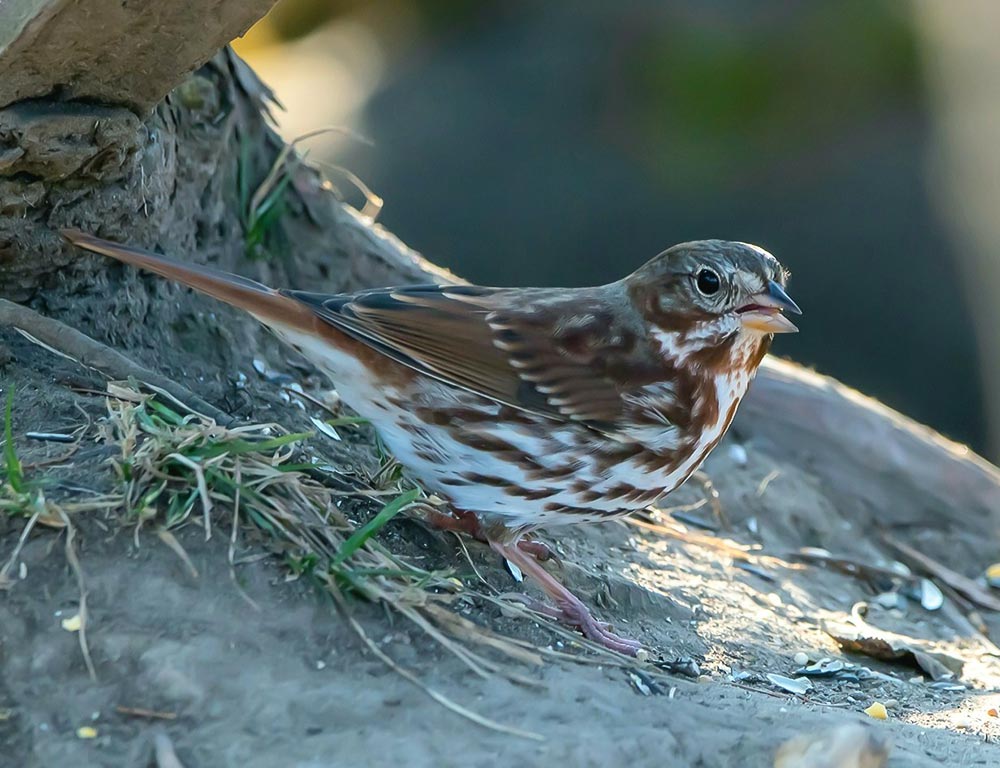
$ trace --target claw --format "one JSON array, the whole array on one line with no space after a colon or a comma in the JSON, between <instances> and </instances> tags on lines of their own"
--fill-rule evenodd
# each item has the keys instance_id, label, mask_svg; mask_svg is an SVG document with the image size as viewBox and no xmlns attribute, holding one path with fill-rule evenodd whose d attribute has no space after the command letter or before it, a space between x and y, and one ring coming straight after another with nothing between
<instances>
[{"instance_id":1,"label":"claw","mask_svg":"<svg viewBox=\"0 0 1000 768\"><path fill-rule=\"evenodd\" d=\"M518 541L517 546L524 552L532 556L539 562L546 562L551 561L562 571L563 564L561 560L550 546L540 541L523 539Z\"/></svg>"},{"instance_id":2,"label":"claw","mask_svg":"<svg viewBox=\"0 0 1000 768\"><path fill-rule=\"evenodd\" d=\"M597 621L583 602L540 565L536 558L524 550L519 543L506 544L490 540L491 547L499 554L514 564L526 575L532 577L549 597L555 605L551 606L533 601L525 603L533 610L579 629L583 635L609 649L628 656L636 656L642 647L640 642L613 633L607 624Z\"/></svg>"}]
</instances>

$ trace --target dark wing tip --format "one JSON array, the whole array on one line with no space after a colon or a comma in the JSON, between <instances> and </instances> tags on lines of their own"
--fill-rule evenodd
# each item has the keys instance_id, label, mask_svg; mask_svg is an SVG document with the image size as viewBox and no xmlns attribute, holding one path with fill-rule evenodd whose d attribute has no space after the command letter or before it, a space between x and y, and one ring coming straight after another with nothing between
<instances>
[{"instance_id":1,"label":"dark wing tip","mask_svg":"<svg viewBox=\"0 0 1000 768\"><path fill-rule=\"evenodd\" d=\"M133 250L128 246L105 240L92 234L83 231L76 228L62 228L58 232L64 239L73 245L91 251L108 255L115 255L108 252L109 248L120 250Z\"/></svg>"}]
</instances>

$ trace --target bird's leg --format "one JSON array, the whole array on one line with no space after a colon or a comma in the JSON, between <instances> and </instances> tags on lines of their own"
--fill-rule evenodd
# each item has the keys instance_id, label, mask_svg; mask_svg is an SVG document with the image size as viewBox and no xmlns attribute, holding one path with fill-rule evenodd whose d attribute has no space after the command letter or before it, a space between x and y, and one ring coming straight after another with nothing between
<instances>
[{"instance_id":1,"label":"bird's leg","mask_svg":"<svg viewBox=\"0 0 1000 768\"><path fill-rule=\"evenodd\" d=\"M447 514L433 510L428 510L423 518L437 529L464 533L481 542L487 542L478 519L473 513L463 512L457 510L452 514Z\"/></svg>"},{"instance_id":2,"label":"bird's leg","mask_svg":"<svg viewBox=\"0 0 1000 768\"><path fill-rule=\"evenodd\" d=\"M558 614L554 617L565 623L578 628L588 638L610 649L625 655L635 656L642 646L639 642L618 635L610 631L607 625L597 621L583 602L541 566L536 558L516 543L505 544L491 539L488 544L498 553L519 568L524 575L531 576L558 608ZM552 612L542 611L552 616Z\"/></svg>"},{"instance_id":3,"label":"bird's leg","mask_svg":"<svg viewBox=\"0 0 1000 768\"><path fill-rule=\"evenodd\" d=\"M480 524L478 519L474 513L455 510L454 514L446 514L432 510L426 513L425 520L438 529L465 533L474 539L483 543L490 543ZM547 544L533 539L521 539L516 543L520 549L529 554L539 561L553 561L558 565L562 565L559 559Z\"/></svg>"},{"instance_id":4,"label":"bird's leg","mask_svg":"<svg viewBox=\"0 0 1000 768\"><path fill-rule=\"evenodd\" d=\"M559 558L553 551L551 547L543 542L532 539L519 539L516 546L523 552L540 562L551 561L561 568L562 563Z\"/></svg>"}]
</instances>

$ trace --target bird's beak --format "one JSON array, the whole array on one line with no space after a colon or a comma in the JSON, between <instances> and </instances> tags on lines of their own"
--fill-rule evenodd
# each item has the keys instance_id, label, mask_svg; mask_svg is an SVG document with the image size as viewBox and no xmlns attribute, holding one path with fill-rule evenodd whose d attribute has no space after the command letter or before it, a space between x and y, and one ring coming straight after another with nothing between
<instances>
[{"instance_id":1,"label":"bird's beak","mask_svg":"<svg viewBox=\"0 0 1000 768\"><path fill-rule=\"evenodd\" d=\"M769 282L766 290L752 296L748 304L738 310L742 325L746 329L764 333L793 333L799 330L782 312L786 311L800 316L801 311L794 301L789 297L781 285L773 280Z\"/></svg>"}]
</instances>

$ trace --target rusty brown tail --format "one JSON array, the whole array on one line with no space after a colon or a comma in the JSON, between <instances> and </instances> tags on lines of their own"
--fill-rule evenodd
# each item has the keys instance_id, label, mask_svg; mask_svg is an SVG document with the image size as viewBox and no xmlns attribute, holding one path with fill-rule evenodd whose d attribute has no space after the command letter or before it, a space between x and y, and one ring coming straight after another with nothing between
<instances>
[{"instance_id":1,"label":"rusty brown tail","mask_svg":"<svg viewBox=\"0 0 1000 768\"><path fill-rule=\"evenodd\" d=\"M314 321L314 314L301 303L253 280L208 267L186 263L141 249L108 241L75 229L65 229L60 232L68 241L81 248L108 256L131 265L142 268L183 284L217 299L246 311L268 324L281 324L293 327L311 327Z\"/></svg>"}]
</instances>

